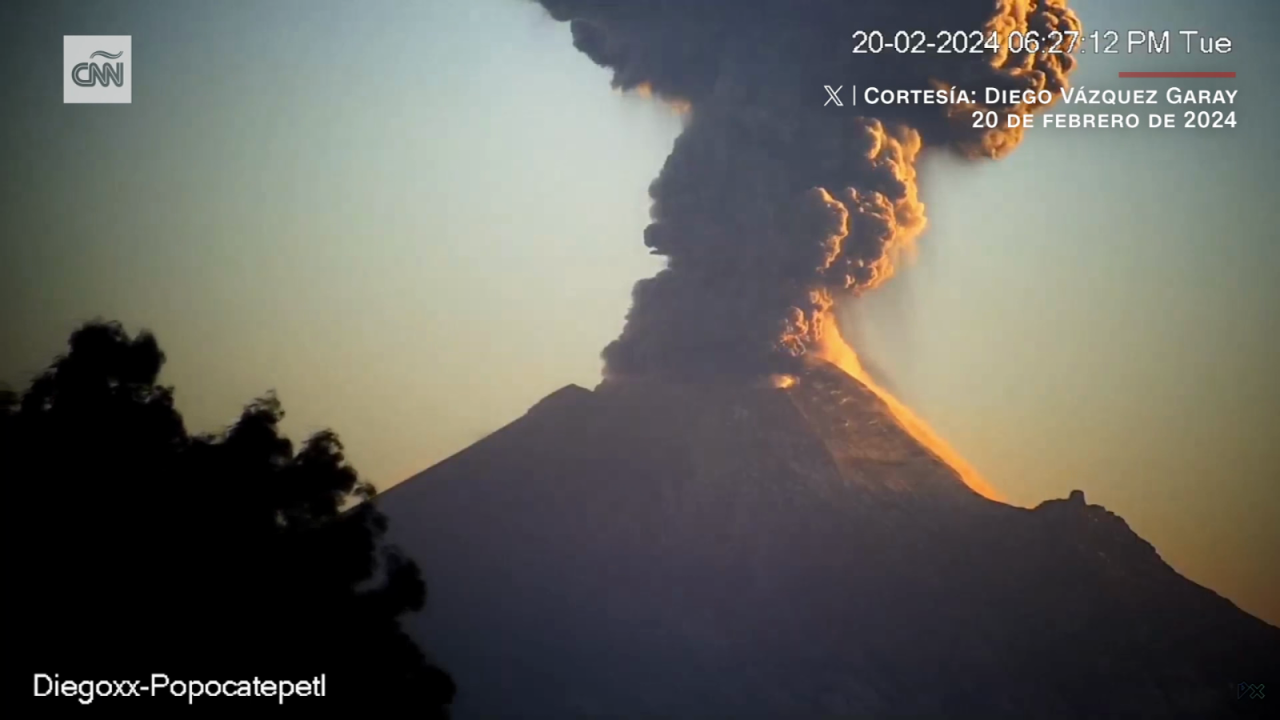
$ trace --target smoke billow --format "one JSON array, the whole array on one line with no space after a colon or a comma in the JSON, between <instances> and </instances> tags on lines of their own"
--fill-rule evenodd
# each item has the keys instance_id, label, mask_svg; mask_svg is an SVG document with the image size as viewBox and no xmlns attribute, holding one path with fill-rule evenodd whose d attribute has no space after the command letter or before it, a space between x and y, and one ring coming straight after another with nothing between
<instances>
[{"instance_id":1,"label":"smoke billow","mask_svg":"<svg viewBox=\"0 0 1280 720\"><path fill-rule=\"evenodd\" d=\"M707 373L788 373L824 345L835 296L871 290L891 277L901 253L910 249L927 222L917 191L915 163L922 151L936 147L970 158L999 158L1021 141L1021 128L973 128L972 109L1006 114L1034 112L1034 104L984 108L925 103L826 108L824 85L899 90L966 88L981 101L985 89L1052 91L1065 87L1075 58L1066 54L1008 52L1010 32L1081 30L1065 0L735 0L538 0L555 19L570 22L575 46L599 65L612 69L615 88L651 92L686 108L686 127L651 190L653 223L645 231L645 244L669 261L662 272L637 284L624 332L604 350L607 375L695 376ZM998 32L1002 49L970 53L853 53L853 32L879 30L890 42L896 32L923 32L930 41L941 31Z\"/></svg>"}]
</instances>

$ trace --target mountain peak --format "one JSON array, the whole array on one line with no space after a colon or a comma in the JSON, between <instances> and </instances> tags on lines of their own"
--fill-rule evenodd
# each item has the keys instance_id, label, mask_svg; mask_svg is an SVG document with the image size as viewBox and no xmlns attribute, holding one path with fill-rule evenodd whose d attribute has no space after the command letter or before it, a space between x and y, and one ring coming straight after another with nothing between
<instances>
[{"instance_id":1,"label":"mountain peak","mask_svg":"<svg viewBox=\"0 0 1280 720\"><path fill-rule=\"evenodd\" d=\"M540 412L548 408L573 407L582 402L588 401L593 392L576 384L569 384L555 391L533 405L527 413L531 414Z\"/></svg>"},{"instance_id":2,"label":"mountain peak","mask_svg":"<svg viewBox=\"0 0 1280 720\"><path fill-rule=\"evenodd\" d=\"M914 439L875 392L834 368L815 367L781 388L762 381L675 383L641 379L604 381L592 391L571 384L550 395L523 417L379 499L395 540L421 564L430 584L432 605L412 626L459 682L457 718L528 718L533 707L549 716L721 718L940 716L1092 717L1217 716L1230 709L1224 687L1243 678L1271 678L1280 668L1280 632L1176 573L1119 516L1086 501L1081 490L1028 510L989 500L970 489L955 470Z\"/></svg>"}]
</instances>

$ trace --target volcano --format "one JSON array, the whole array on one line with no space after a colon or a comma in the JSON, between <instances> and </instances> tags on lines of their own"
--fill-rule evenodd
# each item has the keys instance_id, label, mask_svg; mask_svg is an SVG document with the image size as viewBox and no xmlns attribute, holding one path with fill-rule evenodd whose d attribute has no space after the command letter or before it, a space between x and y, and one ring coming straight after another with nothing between
<instances>
[{"instance_id":1,"label":"volcano","mask_svg":"<svg viewBox=\"0 0 1280 720\"><path fill-rule=\"evenodd\" d=\"M378 497L393 539L422 566L431 595L409 629L458 681L457 718L808 718L991 717L1043 718L1263 716L1280 698L1258 698L1256 685L1280 680L1280 631L1177 573L1119 517L1076 493L1027 509L989 500L967 486L957 471L915 440L874 391L833 366L818 362L783 387L739 380L689 383L649 380L607 380L593 390L571 385L553 393L506 427Z\"/></svg>"}]
</instances>

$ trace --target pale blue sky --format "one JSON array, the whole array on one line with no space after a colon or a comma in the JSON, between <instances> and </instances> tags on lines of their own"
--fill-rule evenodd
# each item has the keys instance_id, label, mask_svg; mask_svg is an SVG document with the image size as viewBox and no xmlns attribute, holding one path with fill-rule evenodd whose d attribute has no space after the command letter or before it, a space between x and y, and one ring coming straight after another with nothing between
<instances>
[{"instance_id":1,"label":"pale blue sky","mask_svg":"<svg viewBox=\"0 0 1280 720\"><path fill-rule=\"evenodd\" d=\"M49 361L75 324L97 314L154 330L170 357L167 375L192 426L207 430L231 420L242 404L270 387L280 392L294 436L328 425L340 432L357 467L384 488L465 446L564 384L599 382L599 350L620 331L632 283L659 268L640 240L648 215L647 189L680 129L679 117L658 105L609 90L609 74L573 50L567 30L523 0L320 2L184 2L42 3L7 18L4 39L17 69L2 137L12 162L0 183L0 256L5 342L0 343L0 376L19 384ZM1077 488L1124 517L1178 569L1275 623L1280 622L1277 502L1280 498L1280 343L1273 328L1280 305L1277 188L1277 10L1266 1L1091 0L1071 2L1090 30L1193 29L1229 35L1239 49L1224 59L1085 57L1072 82L1088 87L1167 87L1172 81L1117 80L1116 71L1134 69L1236 69L1239 80L1180 81L1184 87L1239 87L1238 128L1214 131L1037 130L1003 163L970 166L935 158L925 162L921 189L931 222L916 265L846 315L859 348L888 373L886 381L1016 504L1031 505ZM65 34L130 34L135 55L133 105L62 105L61 36Z\"/></svg>"}]
</instances>

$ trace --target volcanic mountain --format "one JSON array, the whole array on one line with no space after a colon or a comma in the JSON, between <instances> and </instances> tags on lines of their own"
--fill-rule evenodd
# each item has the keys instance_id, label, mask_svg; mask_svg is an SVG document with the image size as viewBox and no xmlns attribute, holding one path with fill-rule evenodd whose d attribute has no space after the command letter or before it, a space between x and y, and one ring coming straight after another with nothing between
<instances>
[{"instance_id":1,"label":"volcanic mountain","mask_svg":"<svg viewBox=\"0 0 1280 720\"><path fill-rule=\"evenodd\" d=\"M1238 684L1280 683L1280 631L1178 574L1118 517L1078 493L1027 510L986 499L968 487L956 471L912 438L874 391L832 366L818 363L785 387L728 380L685 384L645 380L608 380L594 390L569 385L540 401L525 416L381 496L393 539L421 564L431 592L427 609L413 619L411 630L458 681L457 718L954 718L1182 717L1260 716L1280 699L1250 697Z\"/></svg>"}]
</instances>

